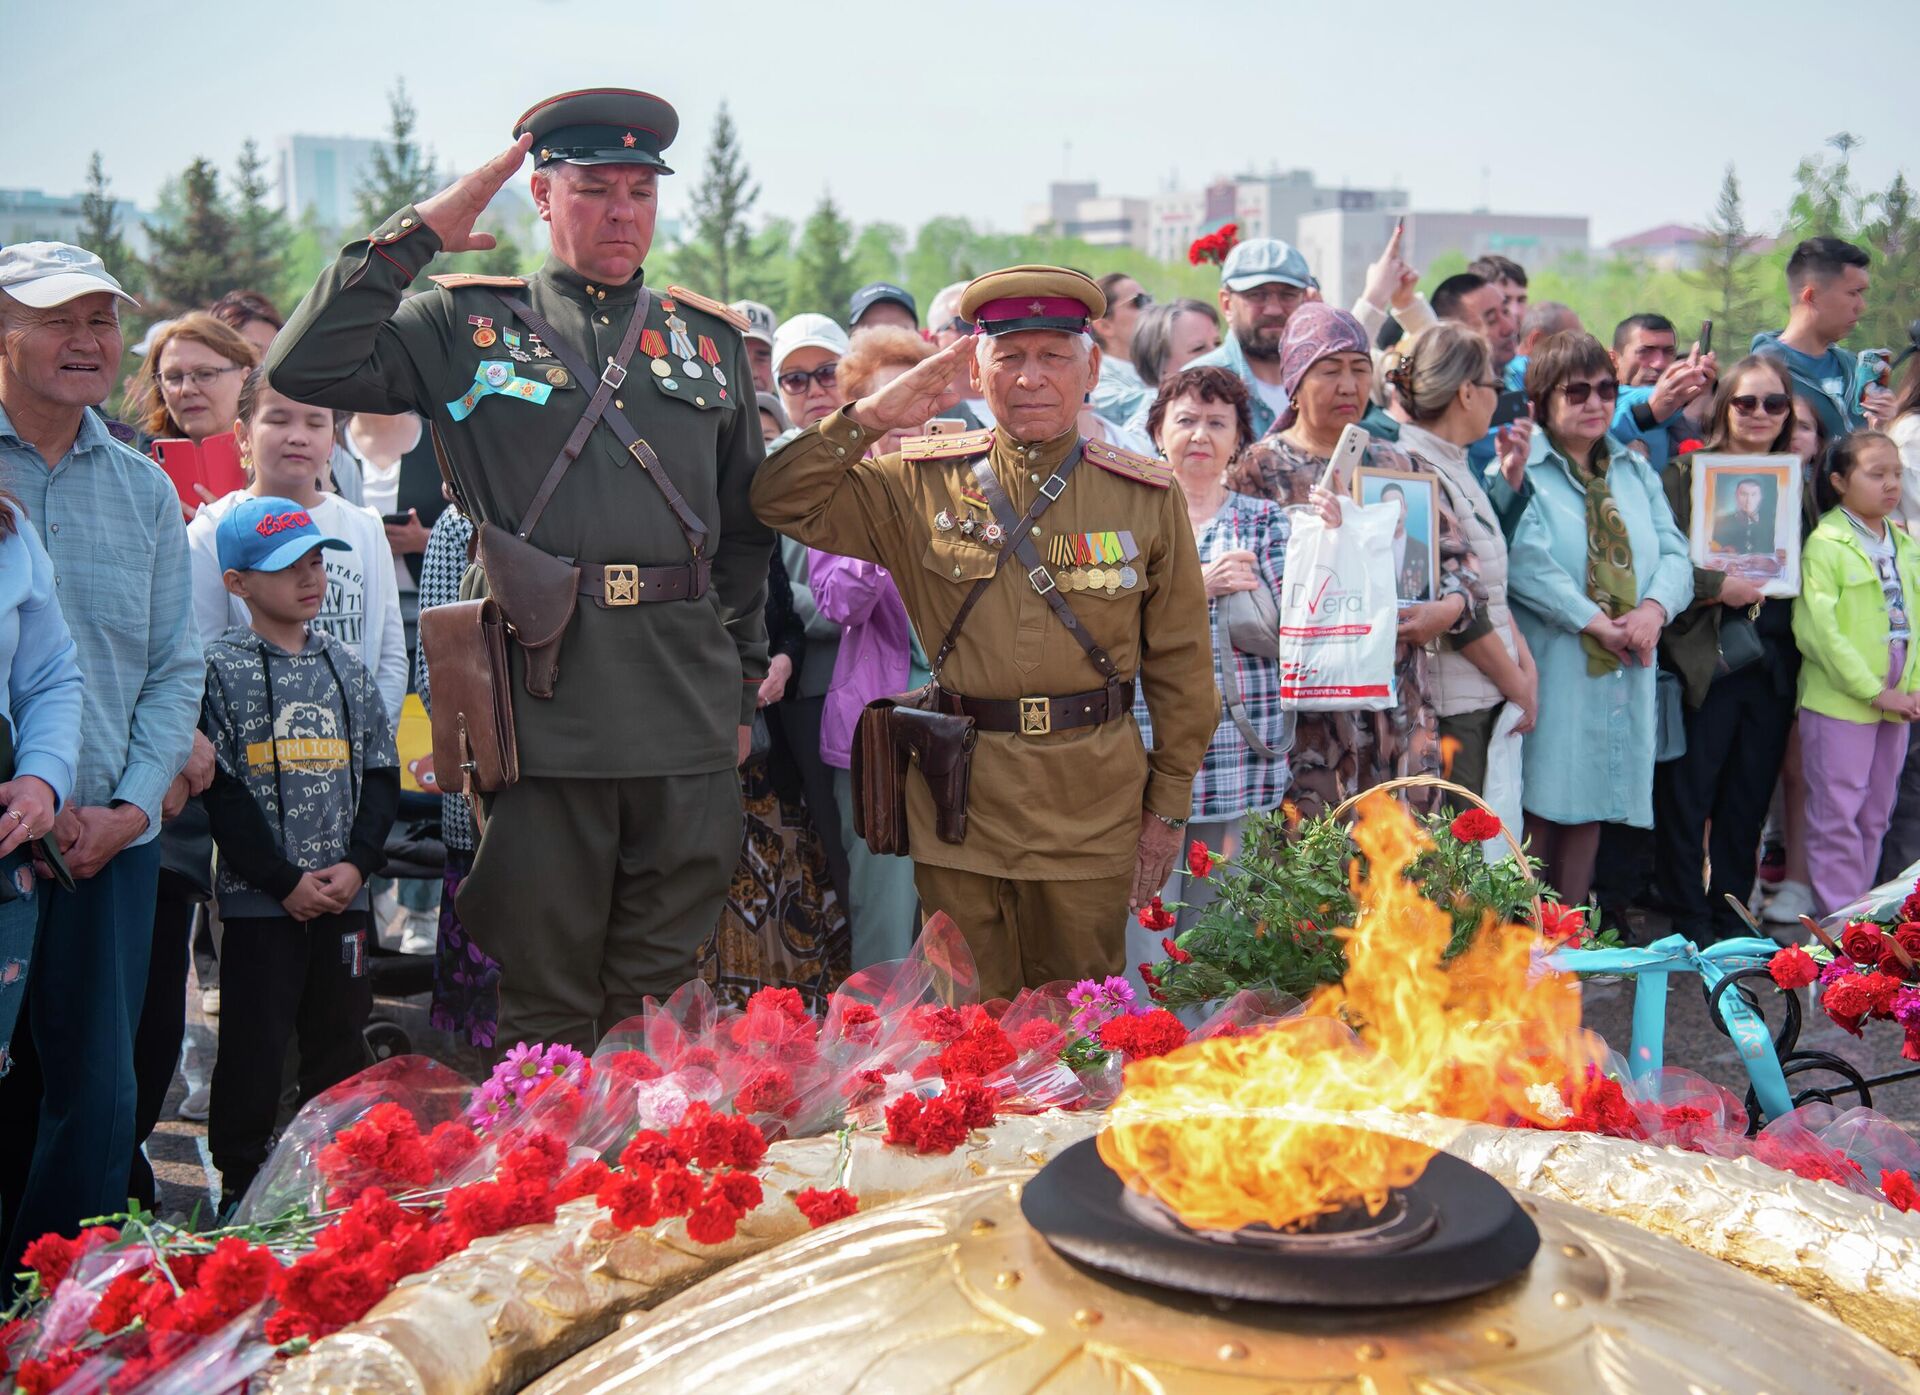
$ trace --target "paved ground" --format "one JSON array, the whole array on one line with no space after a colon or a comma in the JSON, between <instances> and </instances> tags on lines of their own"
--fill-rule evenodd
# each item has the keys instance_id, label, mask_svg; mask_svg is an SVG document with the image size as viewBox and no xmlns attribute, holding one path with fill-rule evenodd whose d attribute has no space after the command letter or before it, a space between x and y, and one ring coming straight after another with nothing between
<instances>
[{"instance_id":1,"label":"paved ground","mask_svg":"<svg viewBox=\"0 0 1920 1395\"><path fill-rule=\"evenodd\" d=\"M191 1078L196 1084L211 1067L216 1021L202 1015L197 987L189 995L189 1038L184 1072L178 1076L164 1116L148 1147L161 1186L161 1212L184 1216L217 1197L217 1180L205 1153L205 1126L174 1117ZM1696 983L1675 975L1669 993L1665 1058L1668 1064L1690 1068L1744 1095L1747 1085L1744 1068L1730 1042L1713 1026ZM1901 1069L1900 1034L1885 1027L1858 1041L1831 1024L1816 1008L1808 1010L1800 1046L1838 1054L1869 1075ZM374 1015L396 1023L411 1037L413 1049L449 1062L475 1080L486 1067L478 1053L428 1026L425 995L405 1000L378 999ZM1584 985L1585 1022L1624 1054L1631 1036L1632 983L1602 980ZM1908 1129L1920 1133L1920 1079L1894 1085L1874 1094L1873 1105ZM1761 1005L1771 1021L1778 1021L1779 995L1769 992Z\"/></svg>"}]
</instances>

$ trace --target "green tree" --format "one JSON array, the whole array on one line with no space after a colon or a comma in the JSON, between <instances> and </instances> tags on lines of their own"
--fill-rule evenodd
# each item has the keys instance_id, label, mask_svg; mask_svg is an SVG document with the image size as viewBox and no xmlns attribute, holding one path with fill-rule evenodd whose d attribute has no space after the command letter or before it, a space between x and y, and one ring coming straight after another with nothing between
<instances>
[{"instance_id":1,"label":"green tree","mask_svg":"<svg viewBox=\"0 0 1920 1395\"><path fill-rule=\"evenodd\" d=\"M1896 353L1909 343L1909 324L1920 311L1920 201L1903 173L1897 173L1885 192L1872 199L1875 214L1862 230L1862 236L1875 260L1867 311L1853 339L1857 345L1893 348Z\"/></svg>"},{"instance_id":2,"label":"green tree","mask_svg":"<svg viewBox=\"0 0 1920 1395\"><path fill-rule=\"evenodd\" d=\"M175 215L149 225L150 255L146 263L147 283L151 291L149 311L173 315L204 308L236 284L233 278L235 227L220 192L217 168L204 158L196 158L179 178Z\"/></svg>"},{"instance_id":3,"label":"green tree","mask_svg":"<svg viewBox=\"0 0 1920 1395\"><path fill-rule=\"evenodd\" d=\"M749 258L741 270L734 297L756 300L767 305L778 319L785 318L789 312L795 229L791 220L773 217L751 240Z\"/></svg>"},{"instance_id":4,"label":"green tree","mask_svg":"<svg viewBox=\"0 0 1920 1395\"><path fill-rule=\"evenodd\" d=\"M1763 327L1764 303L1756 292L1757 263L1752 251L1755 236L1748 229L1740 187L1733 164L1728 163L1713 214L1708 221L1701 266L1685 276L1687 283L1705 292L1714 308L1711 317L1718 328L1718 342L1726 346L1745 345L1755 331Z\"/></svg>"},{"instance_id":5,"label":"green tree","mask_svg":"<svg viewBox=\"0 0 1920 1395\"><path fill-rule=\"evenodd\" d=\"M100 257L110 274L131 290L140 285L140 266L122 234L117 207L104 172L101 153L95 150L89 160L86 188L82 198L82 218L80 230L82 245Z\"/></svg>"},{"instance_id":6,"label":"green tree","mask_svg":"<svg viewBox=\"0 0 1920 1395\"><path fill-rule=\"evenodd\" d=\"M457 254L436 260L435 265L445 271L485 275L506 276L524 275L529 269L527 256L509 229L498 225L493 231L496 240L494 248L482 251Z\"/></svg>"},{"instance_id":7,"label":"green tree","mask_svg":"<svg viewBox=\"0 0 1920 1395\"><path fill-rule=\"evenodd\" d=\"M678 250L678 265L691 284L723 302L739 298L752 252L748 216L761 193L740 153L736 129L724 100L716 113L702 180L692 193L693 237Z\"/></svg>"},{"instance_id":8,"label":"green tree","mask_svg":"<svg viewBox=\"0 0 1920 1395\"><path fill-rule=\"evenodd\" d=\"M1842 131L1825 142L1835 153L1832 158L1822 156L1803 158L1795 172L1796 192L1790 204L1789 229L1793 241L1816 236L1833 236L1852 240L1858 233L1864 204L1853 182L1850 165L1851 151L1863 143L1860 138Z\"/></svg>"},{"instance_id":9,"label":"green tree","mask_svg":"<svg viewBox=\"0 0 1920 1395\"><path fill-rule=\"evenodd\" d=\"M417 115L402 78L389 95L389 129L387 142L374 149L369 170L355 198L362 225L368 228L377 227L401 207L418 201L436 190L440 183L434 157L416 141Z\"/></svg>"},{"instance_id":10,"label":"green tree","mask_svg":"<svg viewBox=\"0 0 1920 1395\"><path fill-rule=\"evenodd\" d=\"M796 311L819 311L837 320L844 317L850 297L860 283L852 261L852 229L829 193L825 193L801 230L790 280L792 308Z\"/></svg>"},{"instance_id":11,"label":"green tree","mask_svg":"<svg viewBox=\"0 0 1920 1395\"><path fill-rule=\"evenodd\" d=\"M897 225L883 222L869 225L861 229L855 241L852 256L854 271L859 283L863 285L876 281L900 282L902 276L903 254L907 244L906 232Z\"/></svg>"},{"instance_id":12,"label":"green tree","mask_svg":"<svg viewBox=\"0 0 1920 1395\"><path fill-rule=\"evenodd\" d=\"M283 211L268 204L271 187L265 175L267 164L251 137L243 144L233 177L233 254L232 279L238 287L256 289L276 300L286 293L283 278L293 234Z\"/></svg>"}]
</instances>

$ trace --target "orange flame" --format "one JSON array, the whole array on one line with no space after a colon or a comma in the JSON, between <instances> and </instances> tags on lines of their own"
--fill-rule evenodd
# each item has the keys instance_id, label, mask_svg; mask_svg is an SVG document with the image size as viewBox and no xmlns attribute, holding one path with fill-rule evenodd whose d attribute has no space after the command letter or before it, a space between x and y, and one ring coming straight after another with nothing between
<instances>
[{"instance_id":1,"label":"orange flame","mask_svg":"<svg viewBox=\"0 0 1920 1395\"><path fill-rule=\"evenodd\" d=\"M1528 980L1536 932L1527 926L1485 924L1470 949L1443 965L1452 927L1449 913L1425 900L1402 873L1432 843L1420 826L1385 794L1367 800L1352 835L1372 870L1364 880L1355 867L1356 925L1341 930L1349 967L1343 982L1318 991L1301 1014L1257 1035L1210 1039L1125 1067L1125 1087L1098 1142L1103 1159L1135 1190L1158 1198L1194 1229L1232 1230L1256 1223L1289 1230L1356 1205L1378 1214L1392 1189L1409 1185L1423 1172L1433 1148L1356 1128L1352 1112L1383 1109L1503 1122L1519 1117L1550 1123L1563 1111L1563 1088L1598 1060L1604 1045L1579 1029L1579 996L1572 977L1547 974Z\"/></svg>"}]
</instances>

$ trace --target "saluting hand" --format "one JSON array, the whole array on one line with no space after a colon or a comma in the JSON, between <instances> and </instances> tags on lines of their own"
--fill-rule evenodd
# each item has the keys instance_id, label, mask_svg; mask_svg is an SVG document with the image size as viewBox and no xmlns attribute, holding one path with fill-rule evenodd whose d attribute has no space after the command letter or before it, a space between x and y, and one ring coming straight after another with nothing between
<instances>
[{"instance_id":1,"label":"saluting hand","mask_svg":"<svg viewBox=\"0 0 1920 1395\"><path fill-rule=\"evenodd\" d=\"M962 337L851 406L851 414L858 424L876 436L895 431L916 430L935 414L941 402L947 401L950 389L974 353L975 339L970 336Z\"/></svg>"},{"instance_id":2,"label":"saluting hand","mask_svg":"<svg viewBox=\"0 0 1920 1395\"><path fill-rule=\"evenodd\" d=\"M473 232L474 223L496 194L520 168L533 141L532 134L523 135L513 146L415 206L421 219L440 239L445 253L490 250L497 244L492 234Z\"/></svg>"}]
</instances>

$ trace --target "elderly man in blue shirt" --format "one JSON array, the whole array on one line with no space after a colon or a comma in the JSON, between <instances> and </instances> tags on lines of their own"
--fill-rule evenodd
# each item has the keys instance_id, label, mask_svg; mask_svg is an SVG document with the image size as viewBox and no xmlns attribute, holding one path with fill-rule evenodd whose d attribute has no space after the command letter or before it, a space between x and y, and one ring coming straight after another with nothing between
<instances>
[{"instance_id":1,"label":"elderly man in blue shirt","mask_svg":"<svg viewBox=\"0 0 1920 1395\"><path fill-rule=\"evenodd\" d=\"M25 1009L15 1036L16 1069L0 1086L0 1203L5 1209L4 1273L14 1271L22 1248L44 1232L74 1233L84 1217L123 1210L134 1136L135 1086L133 1048L148 970L158 869L160 822L212 773L205 757L191 765L204 671L191 629L188 554L180 503L167 477L147 459L114 439L96 410L117 382L123 346L118 304L132 301L93 253L64 243L19 243L0 253L0 482L17 498L51 559L55 593L74 637L85 686L75 786L53 829L76 886L44 889Z\"/></svg>"}]
</instances>

